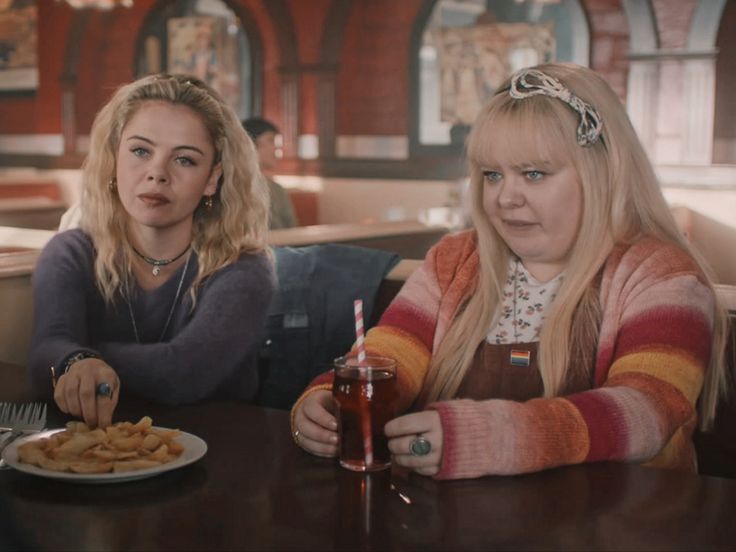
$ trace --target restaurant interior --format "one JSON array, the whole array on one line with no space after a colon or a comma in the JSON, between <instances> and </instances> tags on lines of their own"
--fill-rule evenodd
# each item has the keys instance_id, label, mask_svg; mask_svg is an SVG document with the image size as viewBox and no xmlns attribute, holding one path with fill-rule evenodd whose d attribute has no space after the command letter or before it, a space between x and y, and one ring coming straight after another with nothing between
<instances>
[{"instance_id":1,"label":"restaurant interior","mask_svg":"<svg viewBox=\"0 0 736 552\"><path fill-rule=\"evenodd\" d=\"M389 251L402 259L380 283L373 322L440 237L469 226L468 169L464 156L465 137L482 104L514 70L545 61L568 61L590 67L604 77L619 96L653 165L679 228L713 268L720 299L733 316L736 309L736 0L0 0L0 397L0 401L27 400L25 377L33 314L31 277L41 249L58 231L64 214L81 199L81 167L89 148L93 118L117 87L144 75L161 72L194 74L221 92L242 120L261 116L277 125L278 162L265 173L287 190L298 225L269 231L269 245L295 247L336 243ZM363 478L336 470L320 473L327 461L304 457L290 441L287 412L262 412L241 404L236 412L253 425L242 434L258 449L246 467L271 463L258 439L289 449L257 483L241 474L229 481L246 495L228 497L228 478L211 474L238 468L215 450L227 446L232 414L219 404L206 414L219 429L209 436L208 464L190 466L187 475L110 487L111 506L88 486L30 480L0 472L0 487L9 499L0 503L0 530L15 535L5 549L420 549L725 549L736 543L732 520L722 517L736 506L736 398L721 404L714 432L696 434L700 473L678 492L679 477L622 471L620 466L599 467L590 472L556 471L511 483L500 481L465 487L418 482ZM152 406L156 423L207 432L194 406L171 410ZM68 513L71 524L53 536L41 536L45 524L55 524ZM571 492L571 503L558 509L552 497ZM132 512L151 492L155 495L140 515ZM736 352L731 338L728 356L733 378ZM509 514L487 494L496 492ZM549 502L541 517L539 497ZM122 413L138 416L132 405Z\"/></svg>"}]
</instances>

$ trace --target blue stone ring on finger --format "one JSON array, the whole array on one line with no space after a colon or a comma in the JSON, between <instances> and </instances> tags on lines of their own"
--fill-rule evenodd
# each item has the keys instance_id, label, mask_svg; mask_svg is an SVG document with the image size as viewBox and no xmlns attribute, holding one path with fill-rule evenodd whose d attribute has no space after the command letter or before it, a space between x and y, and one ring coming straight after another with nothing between
<instances>
[{"instance_id":1,"label":"blue stone ring on finger","mask_svg":"<svg viewBox=\"0 0 736 552\"><path fill-rule=\"evenodd\" d=\"M431 451L431 443L426 439L420 435L417 435L411 442L409 448L411 455L416 456L424 456L428 455Z\"/></svg>"},{"instance_id":2,"label":"blue stone ring on finger","mask_svg":"<svg viewBox=\"0 0 736 552\"><path fill-rule=\"evenodd\" d=\"M96 388L96 395L111 398L112 396L112 389L109 383L105 382L101 382L103 383L98 384Z\"/></svg>"}]
</instances>

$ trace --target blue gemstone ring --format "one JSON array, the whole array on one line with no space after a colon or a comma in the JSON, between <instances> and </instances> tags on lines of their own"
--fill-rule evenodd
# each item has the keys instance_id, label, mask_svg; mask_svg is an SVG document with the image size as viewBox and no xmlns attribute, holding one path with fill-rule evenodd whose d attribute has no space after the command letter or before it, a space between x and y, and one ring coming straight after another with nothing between
<instances>
[{"instance_id":1,"label":"blue gemstone ring","mask_svg":"<svg viewBox=\"0 0 736 552\"><path fill-rule=\"evenodd\" d=\"M412 456L424 456L428 455L431 451L431 443L426 439L420 435L418 435L411 441L409 449Z\"/></svg>"},{"instance_id":2,"label":"blue gemstone ring","mask_svg":"<svg viewBox=\"0 0 736 552\"><path fill-rule=\"evenodd\" d=\"M104 382L97 385L96 390L96 396L112 397L112 389L109 383Z\"/></svg>"}]
</instances>

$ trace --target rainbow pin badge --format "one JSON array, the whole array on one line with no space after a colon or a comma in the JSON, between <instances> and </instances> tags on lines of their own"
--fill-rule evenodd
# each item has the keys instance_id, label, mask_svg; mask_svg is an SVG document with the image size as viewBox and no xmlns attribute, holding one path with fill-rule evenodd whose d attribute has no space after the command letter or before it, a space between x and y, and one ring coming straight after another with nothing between
<instances>
[{"instance_id":1,"label":"rainbow pin badge","mask_svg":"<svg viewBox=\"0 0 736 552\"><path fill-rule=\"evenodd\" d=\"M531 351L525 350L511 350L510 357L510 362L512 366L528 367L530 365Z\"/></svg>"}]
</instances>

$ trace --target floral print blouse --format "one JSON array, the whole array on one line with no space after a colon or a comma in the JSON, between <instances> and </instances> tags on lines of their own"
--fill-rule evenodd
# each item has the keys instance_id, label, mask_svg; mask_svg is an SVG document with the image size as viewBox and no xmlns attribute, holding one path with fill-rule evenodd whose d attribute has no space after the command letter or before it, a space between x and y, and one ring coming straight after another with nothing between
<instances>
[{"instance_id":1,"label":"floral print blouse","mask_svg":"<svg viewBox=\"0 0 736 552\"><path fill-rule=\"evenodd\" d=\"M488 334L486 339L488 343L495 344L529 343L538 342L545 317L545 312L554 300L562 280L563 274L557 276L548 282L540 283L529 273L520 260L512 258L503 291L503 296L497 321Z\"/></svg>"}]
</instances>

